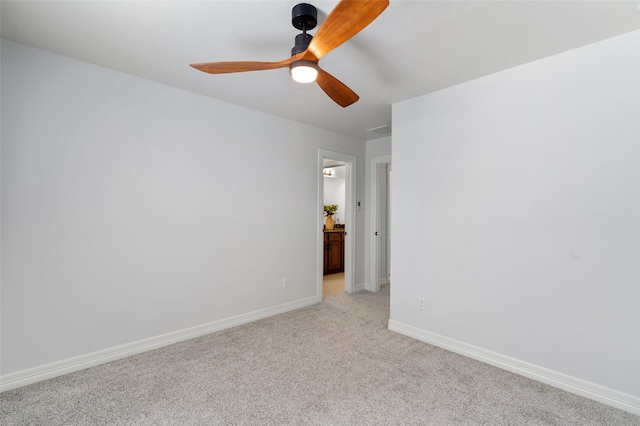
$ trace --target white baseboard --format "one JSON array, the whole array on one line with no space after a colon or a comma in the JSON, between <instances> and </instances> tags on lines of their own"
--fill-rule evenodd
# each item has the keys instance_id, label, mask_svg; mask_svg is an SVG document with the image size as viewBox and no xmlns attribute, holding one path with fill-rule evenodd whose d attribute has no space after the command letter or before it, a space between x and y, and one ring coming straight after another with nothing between
<instances>
[{"instance_id":1,"label":"white baseboard","mask_svg":"<svg viewBox=\"0 0 640 426\"><path fill-rule=\"evenodd\" d=\"M372 282L370 282L359 284L359 290L365 290L373 292L378 291L379 291L380 286L384 285L388 283L386 280L380 280L377 287L376 288Z\"/></svg>"},{"instance_id":2,"label":"white baseboard","mask_svg":"<svg viewBox=\"0 0 640 426\"><path fill-rule=\"evenodd\" d=\"M365 290L366 289L366 285L363 283L359 283L354 286L354 293Z\"/></svg>"},{"instance_id":3,"label":"white baseboard","mask_svg":"<svg viewBox=\"0 0 640 426\"><path fill-rule=\"evenodd\" d=\"M308 298L212 322L166 334L95 352L88 354L5 375L0 377L0 392L10 390L30 384L102 364L201 336L282 313L298 309L318 303L318 298L315 296Z\"/></svg>"},{"instance_id":4,"label":"white baseboard","mask_svg":"<svg viewBox=\"0 0 640 426\"><path fill-rule=\"evenodd\" d=\"M503 369L550 385L570 392L620 409L640 416L640 398L561 373L551 370L459 341L424 330L413 327L390 319L389 326L390 330L480 361Z\"/></svg>"}]
</instances>

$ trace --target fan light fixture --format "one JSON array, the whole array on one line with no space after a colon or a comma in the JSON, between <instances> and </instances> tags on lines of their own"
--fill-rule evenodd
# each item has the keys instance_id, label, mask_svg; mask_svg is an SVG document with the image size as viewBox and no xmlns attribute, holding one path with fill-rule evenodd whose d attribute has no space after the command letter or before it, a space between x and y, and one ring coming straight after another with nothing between
<instances>
[{"instance_id":1,"label":"fan light fixture","mask_svg":"<svg viewBox=\"0 0 640 426\"><path fill-rule=\"evenodd\" d=\"M318 73L318 68L315 62L301 60L295 62L291 64L290 69L290 73L294 81L301 83L311 83L315 81L317 77Z\"/></svg>"}]
</instances>

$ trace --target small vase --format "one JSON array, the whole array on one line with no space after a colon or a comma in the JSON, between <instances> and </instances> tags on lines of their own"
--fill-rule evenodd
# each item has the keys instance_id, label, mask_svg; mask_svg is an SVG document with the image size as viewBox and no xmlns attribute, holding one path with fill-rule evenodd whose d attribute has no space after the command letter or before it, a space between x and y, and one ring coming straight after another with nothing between
<instances>
[{"instance_id":1,"label":"small vase","mask_svg":"<svg viewBox=\"0 0 640 426\"><path fill-rule=\"evenodd\" d=\"M326 221L325 224L325 229L328 230L333 230L334 228L334 221L332 215L327 215Z\"/></svg>"}]
</instances>

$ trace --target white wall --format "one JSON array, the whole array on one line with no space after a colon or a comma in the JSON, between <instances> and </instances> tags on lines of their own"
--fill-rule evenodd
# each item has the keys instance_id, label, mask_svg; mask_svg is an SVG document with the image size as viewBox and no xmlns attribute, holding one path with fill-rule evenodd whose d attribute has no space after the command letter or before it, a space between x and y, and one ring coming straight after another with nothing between
<instances>
[{"instance_id":1,"label":"white wall","mask_svg":"<svg viewBox=\"0 0 640 426\"><path fill-rule=\"evenodd\" d=\"M334 204L338 205L338 210L334 216L334 220L338 219L340 223L344 223L344 216L346 204L345 205L346 187L346 183L345 179L346 175L344 166L330 168L336 173L331 177L325 176L323 188L324 190L324 204L329 205Z\"/></svg>"},{"instance_id":2,"label":"white wall","mask_svg":"<svg viewBox=\"0 0 640 426\"><path fill-rule=\"evenodd\" d=\"M366 141L366 155L367 161L374 157L379 157L384 156L391 155L392 149L392 136L387 136L381 138L369 140Z\"/></svg>"},{"instance_id":3,"label":"white wall","mask_svg":"<svg viewBox=\"0 0 640 426\"><path fill-rule=\"evenodd\" d=\"M301 302L312 304L316 295L317 226L320 214L317 210L318 148L339 151L364 159L366 142L329 131L274 117L132 76L2 40L2 193L2 230L1 371L4 375L228 318ZM359 238L356 281L363 282L363 238ZM364 168L359 171L357 198L364 198ZM289 278L289 289L282 289L282 278ZM363 229L363 216L358 212L359 229Z\"/></svg>"},{"instance_id":4,"label":"white wall","mask_svg":"<svg viewBox=\"0 0 640 426\"><path fill-rule=\"evenodd\" d=\"M640 256L640 31L614 38L401 103L393 105L393 209L394 243L392 255L391 326L434 341L438 339L495 355L563 376L569 382L595 384L598 393L609 389L622 399L627 395L640 411ZM417 310L419 296L427 297L427 310Z\"/></svg>"}]
</instances>

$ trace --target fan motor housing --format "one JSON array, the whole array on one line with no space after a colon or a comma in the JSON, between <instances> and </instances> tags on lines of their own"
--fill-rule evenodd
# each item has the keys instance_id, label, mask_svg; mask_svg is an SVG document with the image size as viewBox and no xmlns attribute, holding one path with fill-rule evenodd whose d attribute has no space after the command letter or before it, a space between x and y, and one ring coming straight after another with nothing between
<instances>
[{"instance_id":1,"label":"fan motor housing","mask_svg":"<svg viewBox=\"0 0 640 426\"><path fill-rule=\"evenodd\" d=\"M291 51L292 56L303 52L306 50L310 42L313 37L311 35L304 33L295 36L295 44Z\"/></svg>"}]
</instances>

